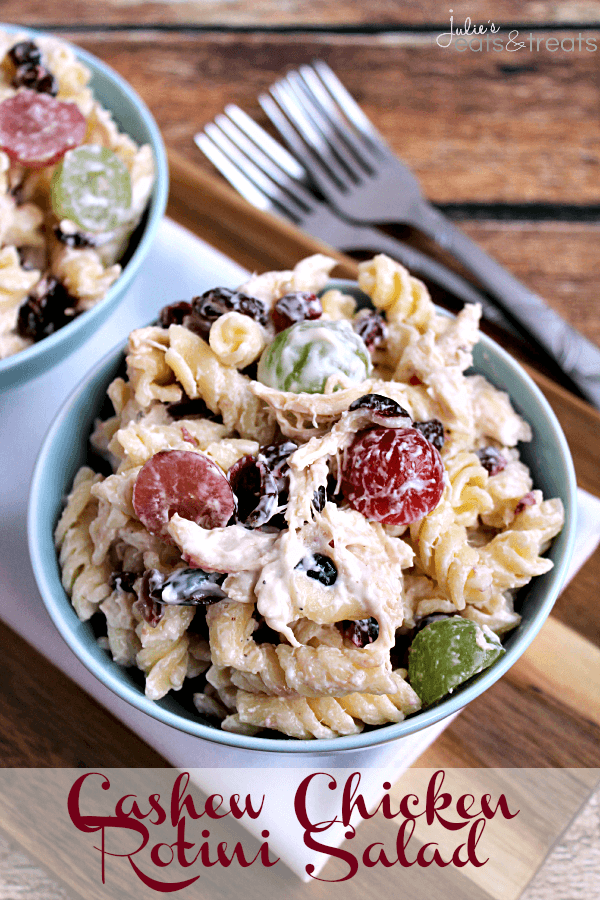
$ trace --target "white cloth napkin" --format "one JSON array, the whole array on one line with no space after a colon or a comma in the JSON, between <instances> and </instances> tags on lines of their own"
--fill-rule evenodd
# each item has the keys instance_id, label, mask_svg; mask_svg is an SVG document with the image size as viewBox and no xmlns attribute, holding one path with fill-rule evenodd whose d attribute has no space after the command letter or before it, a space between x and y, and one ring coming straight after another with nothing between
<instances>
[{"instance_id":1,"label":"white cloth napkin","mask_svg":"<svg viewBox=\"0 0 600 900\"><path fill-rule=\"evenodd\" d=\"M4 393L0 421L0 446L9 465L0 467L0 617L177 768L194 769L194 781L209 793L231 793L231 784L240 795L256 785L257 768L270 769L271 783L280 785L286 806L294 779L285 775L301 761L292 755L278 755L227 748L177 731L140 712L110 692L68 650L43 607L29 563L26 532L27 495L34 461L45 431L65 397L98 359L134 328L152 319L162 305L203 292L216 284L241 284L248 274L228 258L169 220L164 220L146 266L134 282L123 305L83 348L33 383ZM362 771L364 794L376 803L381 795L382 770L390 771L390 780L396 780L436 738L450 722L449 718L403 740L362 751L301 757L302 766L325 771L341 767ZM326 858L312 858L304 846L298 824L275 816L270 829L272 850L300 877L307 878L304 868L309 861L318 869ZM579 518L575 554L569 576L573 577L600 541L600 499L580 490L578 494ZM268 815L260 815L261 828L269 828Z\"/></svg>"}]
</instances>

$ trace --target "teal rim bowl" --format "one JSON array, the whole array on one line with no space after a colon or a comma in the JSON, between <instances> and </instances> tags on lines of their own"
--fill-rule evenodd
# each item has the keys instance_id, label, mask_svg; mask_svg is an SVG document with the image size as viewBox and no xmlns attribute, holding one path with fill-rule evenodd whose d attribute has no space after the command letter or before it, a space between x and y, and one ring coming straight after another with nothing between
<instances>
[{"instance_id":1,"label":"teal rim bowl","mask_svg":"<svg viewBox=\"0 0 600 900\"><path fill-rule=\"evenodd\" d=\"M65 641L88 669L108 688L138 709L168 725L198 737L237 748L288 753L327 753L367 748L412 734L458 711L497 681L527 648L544 623L566 579L575 539L577 504L575 475L569 448L558 421L538 387L517 363L493 340L483 335L475 349L473 371L484 375L494 385L509 392L514 406L533 428L533 441L520 445L521 457L531 470L534 483L548 497L561 497L565 507L565 527L547 552L555 567L523 588L522 623L503 641L507 653L486 670L436 705L397 724L385 725L359 734L324 740L302 740L238 735L219 730L182 706L174 692L158 702L146 699L139 679L132 677L131 671L118 666L98 645L89 624L80 622L61 583L53 536L64 496L69 492L76 472L85 461L90 430L103 404L108 384L115 376L123 358L123 346L113 349L84 379L66 401L46 435L36 463L30 493L28 516L28 541L33 570L46 608ZM354 284L335 280L327 287L340 287L365 300Z\"/></svg>"},{"instance_id":2,"label":"teal rim bowl","mask_svg":"<svg viewBox=\"0 0 600 900\"><path fill-rule=\"evenodd\" d=\"M64 40L92 73L90 85L97 100L111 112L119 128L133 138L137 144L151 144L155 167L155 182L148 207L140 224L133 234L124 258L123 271L102 300L58 331L25 349L0 361L0 390L23 384L41 374L68 356L89 338L116 308L123 297L149 251L166 208L169 176L166 152L160 132L149 109L128 83L117 73L99 59ZM33 39L42 36L55 36L19 26L0 24L0 29L12 33L27 34Z\"/></svg>"}]
</instances>

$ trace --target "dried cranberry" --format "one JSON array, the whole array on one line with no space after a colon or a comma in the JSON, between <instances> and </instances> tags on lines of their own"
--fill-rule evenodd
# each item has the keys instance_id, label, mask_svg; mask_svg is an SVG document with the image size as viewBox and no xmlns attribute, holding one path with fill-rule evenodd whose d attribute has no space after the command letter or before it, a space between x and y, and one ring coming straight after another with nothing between
<instances>
[{"instance_id":1,"label":"dried cranberry","mask_svg":"<svg viewBox=\"0 0 600 900\"><path fill-rule=\"evenodd\" d=\"M388 331L386 321L380 313L374 311L370 311L365 314L359 314L353 322L353 330L360 336L370 352L372 352L383 345L387 339Z\"/></svg>"},{"instance_id":2,"label":"dried cranberry","mask_svg":"<svg viewBox=\"0 0 600 900\"><path fill-rule=\"evenodd\" d=\"M317 512L321 512L324 508L327 502L331 500L335 501L335 497L338 485L337 479L334 475L330 474L328 475L326 485L321 485L313 492L312 506Z\"/></svg>"},{"instance_id":3,"label":"dried cranberry","mask_svg":"<svg viewBox=\"0 0 600 900\"><path fill-rule=\"evenodd\" d=\"M160 604L153 599L152 594L153 590L162 585L163 577L157 570L153 569L145 572L142 579L139 599L135 602L133 606L142 616L145 621L152 627L156 627L161 620L164 614L163 610Z\"/></svg>"},{"instance_id":4,"label":"dried cranberry","mask_svg":"<svg viewBox=\"0 0 600 900\"><path fill-rule=\"evenodd\" d=\"M284 441L276 444L266 445L259 449L257 456L246 456L237 461L229 470L228 478L237 500L236 520L249 528L257 528L268 523L277 527L285 527L285 521L280 519L279 512L287 504L288 478L288 458L298 447L293 441Z\"/></svg>"},{"instance_id":5,"label":"dried cranberry","mask_svg":"<svg viewBox=\"0 0 600 900\"><path fill-rule=\"evenodd\" d=\"M409 423L413 423L410 415L401 405L394 400L386 396L378 394L366 394L354 401L349 407L349 411L360 409L371 411L380 419L403 419Z\"/></svg>"},{"instance_id":6,"label":"dried cranberry","mask_svg":"<svg viewBox=\"0 0 600 900\"><path fill-rule=\"evenodd\" d=\"M375 641L379 635L379 624L375 618L372 617L356 621L348 620L344 620L336 624L336 626L344 638L348 639L357 647L362 648Z\"/></svg>"},{"instance_id":7,"label":"dried cranberry","mask_svg":"<svg viewBox=\"0 0 600 900\"><path fill-rule=\"evenodd\" d=\"M42 93L46 93L53 97L57 95L58 91L58 83L56 79L50 71L40 64L24 64L16 68L16 72L12 80L12 86L16 88L23 87Z\"/></svg>"},{"instance_id":8,"label":"dried cranberry","mask_svg":"<svg viewBox=\"0 0 600 900\"><path fill-rule=\"evenodd\" d=\"M35 42L29 40L25 40L16 44L8 51L8 55L13 64L17 67L24 65L38 65L41 61L41 52Z\"/></svg>"},{"instance_id":9,"label":"dried cranberry","mask_svg":"<svg viewBox=\"0 0 600 900\"><path fill-rule=\"evenodd\" d=\"M523 512L526 507L530 506L535 505L536 501L535 496L533 492L529 492L522 497L517 504L515 508L515 516L516 516Z\"/></svg>"},{"instance_id":10,"label":"dried cranberry","mask_svg":"<svg viewBox=\"0 0 600 900\"><path fill-rule=\"evenodd\" d=\"M227 596L220 586L226 578L226 574L213 572L209 573L197 568L179 568L165 578L156 570L150 570L149 587L149 595L152 600L160 604L186 606L207 605L222 599Z\"/></svg>"},{"instance_id":11,"label":"dried cranberry","mask_svg":"<svg viewBox=\"0 0 600 900\"><path fill-rule=\"evenodd\" d=\"M308 292L293 292L285 295L277 300L272 311L272 317L275 327L278 332L282 331L298 321L318 319L323 313L321 301L316 294Z\"/></svg>"},{"instance_id":12,"label":"dried cranberry","mask_svg":"<svg viewBox=\"0 0 600 900\"><path fill-rule=\"evenodd\" d=\"M481 464L492 477L505 469L507 461L494 446L489 446L478 450L477 449L476 454L479 459Z\"/></svg>"},{"instance_id":13,"label":"dried cranberry","mask_svg":"<svg viewBox=\"0 0 600 900\"><path fill-rule=\"evenodd\" d=\"M325 586L331 586L337 581L337 569L333 561L326 555L320 553L316 553L309 556L305 557L296 565L295 569L302 569L309 578L316 580Z\"/></svg>"},{"instance_id":14,"label":"dried cranberry","mask_svg":"<svg viewBox=\"0 0 600 900\"><path fill-rule=\"evenodd\" d=\"M313 494L312 505L317 512L321 512L324 508L327 501L327 492L325 486L321 485Z\"/></svg>"},{"instance_id":15,"label":"dried cranberry","mask_svg":"<svg viewBox=\"0 0 600 900\"><path fill-rule=\"evenodd\" d=\"M267 445L260 448L258 454L259 459L265 463L278 482L278 488L280 491L287 487L287 480L284 485L280 480L285 478L289 467L288 462L289 456L297 450L298 445L292 441L284 441L279 443Z\"/></svg>"},{"instance_id":16,"label":"dried cranberry","mask_svg":"<svg viewBox=\"0 0 600 900\"><path fill-rule=\"evenodd\" d=\"M133 586L139 575L136 573L125 571L113 571L110 576L109 583L112 588L127 593L133 593Z\"/></svg>"},{"instance_id":17,"label":"dried cranberry","mask_svg":"<svg viewBox=\"0 0 600 900\"><path fill-rule=\"evenodd\" d=\"M63 284L53 277L48 277L41 280L32 293L19 309L17 323L17 331L23 337L38 341L60 329L74 318L76 314L72 309L78 301L70 295Z\"/></svg>"},{"instance_id":18,"label":"dried cranberry","mask_svg":"<svg viewBox=\"0 0 600 900\"><path fill-rule=\"evenodd\" d=\"M64 232L59 226L55 226L53 230L56 238L60 242L65 245L74 248L78 248L91 247L95 246L95 242L91 236L78 232Z\"/></svg>"},{"instance_id":19,"label":"dried cranberry","mask_svg":"<svg viewBox=\"0 0 600 900\"><path fill-rule=\"evenodd\" d=\"M436 419L419 422L415 422L413 427L419 431L422 435L440 451L441 451L444 445L444 429L442 423Z\"/></svg>"},{"instance_id":20,"label":"dried cranberry","mask_svg":"<svg viewBox=\"0 0 600 900\"><path fill-rule=\"evenodd\" d=\"M230 469L228 473L228 479L237 500L236 521L250 528L258 528L267 523L274 515L278 508L278 488L276 479L265 463L260 457L246 456L236 462Z\"/></svg>"},{"instance_id":21,"label":"dried cranberry","mask_svg":"<svg viewBox=\"0 0 600 900\"><path fill-rule=\"evenodd\" d=\"M419 386L423 385L423 383L421 379L415 374L414 374L410 376L409 380L409 384L412 386Z\"/></svg>"},{"instance_id":22,"label":"dried cranberry","mask_svg":"<svg viewBox=\"0 0 600 900\"><path fill-rule=\"evenodd\" d=\"M280 642L280 634L268 626L263 616L262 617L255 608L253 615L253 617L257 623L257 626L252 634L252 638L255 644L261 645L266 643L274 645L278 645Z\"/></svg>"},{"instance_id":23,"label":"dried cranberry","mask_svg":"<svg viewBox=\"0 0 600 900\"><path fill-rule=\"evenodd\" d=\"M244 294L224 287L219 287L208 291L192 300L193 317L195 322L204 333L208 334L212 323L222 315L232 310L248 316L264 326L268 324L267 310L266 306L262 300Z\"/></svg>"},{"instance_id":24,"label":"dried cranberry","mask_svg":"<svg viewBox=\"0 0 600 900\"><path fill-rule=\"evenodd\" d=\"M195 399L188 399L175 403L167 404L166 410L170 417L175 420L186 419L207 419L211 421L222 422L222 419L220 415L212 413L200 397Z\"/></svg>"},{"instance_id":25,"label":"dried cranberry","mask_svg":"<svg viewBox=\"0 0 600 900\"><path fill-rule=\"evenodd\" d=\"M182 325L185 317L192 314L192 307L190 303L186 301L179 301L162 308L159 314L158 321L162 328L167 328L171 325Z\"/></svg>"},{"instance_id":26,"label":"dried cranberry","mask_svg":"<svg viewBox=\"0 0 600 900\"><path fill-rule=\"evenodd\" d=\"M421 518L437 506L442 496L444 485L444 467L438 450L414 428L396 428L376 427L358 433L345 454L342 470L342 491L349 504L368 519L392 525L406 525Z\"/></svg>"}]
</instances>

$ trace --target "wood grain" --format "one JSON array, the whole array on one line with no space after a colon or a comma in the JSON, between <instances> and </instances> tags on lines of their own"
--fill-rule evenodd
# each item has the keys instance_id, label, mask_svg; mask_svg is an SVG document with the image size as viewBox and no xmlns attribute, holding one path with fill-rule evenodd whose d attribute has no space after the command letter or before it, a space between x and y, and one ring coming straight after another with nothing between
<instances>
[{"instance_id":1,"label":"wood grain","mask_svg":"<svg viewBox=\"0 0 600 900\"><path fill-rule=\"evenodd\" d=\"M600 103L600 84L597 75L599 53L533 52L516 60L517 53L460 53L439 49L431 36L246 35L142 32L66 34L114 66L144 98L157 118L167 144L201 163L201 154L192 143L192 135L231 102L237 103L266 124L255 98L288 69L321 57L331 65L393 147L420 179L426 195L435 202L600 204L600 124L597 113Z\"/></svg>"},{"instance_id":2,"label":"wood grain","mask_svg":"<svg viewBox=\"0 0 600 900\"><path fill-rule=\"evenodd\" d=\"M133 767L142 766L163 767L167 764L159 755L86 694L83 690L43 658L38 652L4 624L0 622L0 653L3 661L0 670L0 767L93 767L98 766Z\"/></svg>"},{"instance_id":3,"label":"wood grain","mask_svg":"<svg viewBox=\"0 0 600 900\"><path fill-rule=\"evenodd\" d=\"M600 345L600 317L598 313L598 299L600 295L600 225L593 223L462 221L457 223L492 256L496 258L520 279L557 309L569 323Z\"/></svg>"},{"instance_id":4,"label":"wood grain","mask_svg":"<svg viewBox=\"0 0 600 900\"><path fill-rule=\"evenodd\" d=\"M258 3L249 3L245 0L174 0L170 3L149 0L103 0L101 15L97 3L92 0L74 0L68 7L45 3L41 0L4 0L2 10L3 20L38 25L82 23L137 24L155 23L184 25L189 24L221 26L272 26L276 25L311 26L315 24L323 26L376 25L384 26L444 24L448 21L450 4L441 5L433 0L409 0L401 3L396 0L319 0L289 0L284 4L274 0ZM475 22L485 24L490 20L496 23L562 23L566 22L593 23L600 21L600 5L597 0L576 0L558 3L551 0L452 0L455 23L463 23L467 15Z\"/></svg>"}]
</instances>

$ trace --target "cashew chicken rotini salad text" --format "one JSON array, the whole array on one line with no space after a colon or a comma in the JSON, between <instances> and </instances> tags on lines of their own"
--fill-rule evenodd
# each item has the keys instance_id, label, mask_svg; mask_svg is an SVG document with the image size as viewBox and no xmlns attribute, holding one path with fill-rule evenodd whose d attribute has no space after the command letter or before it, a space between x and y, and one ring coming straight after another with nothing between
<instances>
[{"instance_id":1,"label":"cashew chicken rotini salad text","mask_svg":"<svg viewBox=\"0 0 600 900\"><path fill-rule=\"evenodd\" d=\"M44 36L33 39L0 31L0 359L10 356L55 332L102 299L122 270L117 261L122 257L148 203L154 180L154 164L150 145L139 146L116 126L110 112L100 105L89 86L91 74L63 41Z\"/></svg>"},{"instance_id":2,"label":"cashew chicken rotini salad text","mask_svg":"<svg viewBox=\"0 0 600 900\"><path fill-rule=\"evenodd\" d=\"M532 440L530 426L513 410L509 397L478 374L466 374L478 336L479 307L467 306L454 319L437 313L423 284L385 255L360 264L359 285L373 305L359 310L352 296L324 288L335 261L319 255L301 261L294 270L254 276L238 290L219 288L162 310L158 324L132 332L126 352L126 377L117 377L107 390L116 414L96 425L91 445L110 465L104 474L80 468L55 532L64 585L81 620L103 613L106 635L99 640L117 663L144 671L146 696L156 700L185 686L200 715L225 730L253 735L264 728L296 738L330 738L401 720L444 697L504 653L500 639L521 621L513 603L516 591L553 566L543 554L564 523L561 500L543 498L518 455L517 443Z\"/></svg>"}]
</instances>

